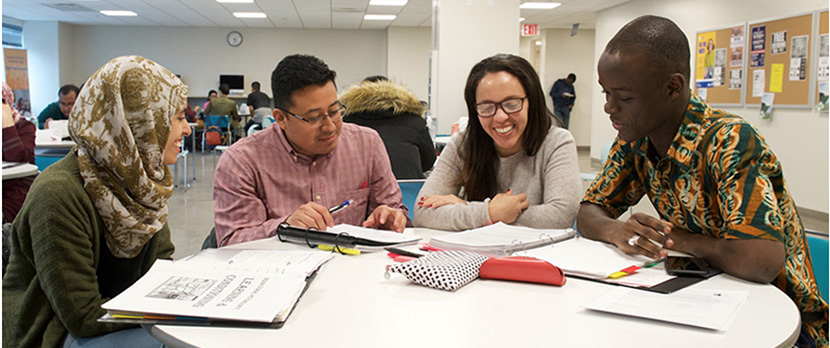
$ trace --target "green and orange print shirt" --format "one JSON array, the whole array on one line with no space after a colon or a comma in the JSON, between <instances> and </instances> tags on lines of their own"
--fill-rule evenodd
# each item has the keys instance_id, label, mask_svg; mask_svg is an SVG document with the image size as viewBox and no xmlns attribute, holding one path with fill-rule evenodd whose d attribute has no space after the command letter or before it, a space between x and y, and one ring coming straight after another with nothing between
<instances>
[{"instance_id":1,"label":"green and orange print shirt","mask_svg":"<svg viewBox=\"0 0 830 348\"><path fill-rule=\"evenodd\" d=\"M712 108L697 97L692 95L683 120L665 158L658 159L653 155L648 137L631 143L617 138L604 167L587 191L583 201L599 205L616 219L646 193L661 218L691 232L724 239L761 239L776 240L785 244L787 253L785 265L773 283L791 298L803 313L816 313L805 316L804 326L817 341L818 346L827 346L827 303L820 298L813 271L803 227L794 202L787 189L781 164L758 131L742 118ZM808 317L822 318L809 322Z\"/></svg>"}]
</instances>

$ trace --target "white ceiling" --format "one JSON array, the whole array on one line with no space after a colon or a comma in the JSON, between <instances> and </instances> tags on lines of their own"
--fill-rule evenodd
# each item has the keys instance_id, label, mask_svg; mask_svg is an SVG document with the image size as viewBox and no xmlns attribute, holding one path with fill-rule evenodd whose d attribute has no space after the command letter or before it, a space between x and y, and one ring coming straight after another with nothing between
<instances>
[{"instance_id":1,"label":"white ceiling","mask_svg":"<svg viewBox=\"0 0 830 348\"><path fill-rule=\"evenodd\" d=\"M219 3L214 0L2 0L2 15L23 21L36 20L57 21L81 25L179 26L186 27L224 27L330 29L371 29L382 30L388 27L431 27L432 0L410 0L404 7L386 6L369 6L369 0L257 0L248 4ZM560 7L550 10L521 10L521 16L526 18L525 23L539 24L539 28L571 28L573 24L579 23L581 28L595 28L596 12L630 0L555 0L562 3ZM137 17L110 17L100 14L99 10L130 10L138 13ZM398 17L392 21L364 21L362 16L367 13L374 14L394 14ZM233 16L232 12L263 12L268 16L264 19L241 19ZM486 0L452 0L456 1L481 2Z\"/></svg>"}]
</instances>

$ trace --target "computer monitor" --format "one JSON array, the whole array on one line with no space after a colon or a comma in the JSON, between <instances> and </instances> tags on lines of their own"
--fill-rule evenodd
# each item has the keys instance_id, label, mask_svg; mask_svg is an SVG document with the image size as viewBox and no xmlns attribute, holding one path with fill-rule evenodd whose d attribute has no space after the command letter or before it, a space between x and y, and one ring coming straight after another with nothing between
<instances>
[{"instance_id":1,"label":"computer monitor","mask_svg":"<svg viewBox=\"0 0 830 348\"><path fill-rule=\"evenodd\" d=\"M230 94L235 95L242 95L245 90L244 79L244 75L220 75L220 85L224 84L228 84L230 90Z\"/></svg>"}]
</instances>

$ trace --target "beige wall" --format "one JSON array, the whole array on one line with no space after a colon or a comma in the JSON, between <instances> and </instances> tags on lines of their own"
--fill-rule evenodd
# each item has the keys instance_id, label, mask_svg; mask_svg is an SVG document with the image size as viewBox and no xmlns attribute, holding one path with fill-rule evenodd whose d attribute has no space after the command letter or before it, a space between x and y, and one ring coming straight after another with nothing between
<instances>
[{"instance_id":1,"label":"beige wall","mask_svg":"<svg viewBox=\"0 0 830 348\"><path fill-rule=\"evenodd\" d=\"M429 64L431 45L431 28L401 27L390 27L387 31L388 53L387 64L387 74L390 79L407 87L421 100L428 102Z\"/></svg>"},{"instance_id":2,"label":"beige wall","mask_svg":"<svg viewBox=\"0 0 830 348\"><path fill-rule=\"evenodd\" d=\"M578 77L574 85L577 98L571 113L569 129L575 139L577 146L591 146L591 111L593 96L591 87L597 83L592 74L596 68L593 64L594 50L594 30L579 30L577 36L570 36L571 30L559 29L547 29L543 31L544 67L542 79L542 84L545 89L546 96L557 79L564 78L570 73L574 73ZM547 98L548 107L552 110L553 106L551 98Z\"/></svg>"},{"instance_id":3,"label":"beige wall","mask_svg":"<svg viewBox=\"0 0 830 348\"><path fill-rule=\"evenodd\" d=\"M386 32L378 30L321 30L265 29L239 28L244 37L243 45L231 48L226 42L226 36L232 29L218 28L139 27L117 26L76 26L74 32L74 80L83 80L109 60L119 55L138 54L156 61L182 77L183 81L190 86L190 96L205 96L209 90L217 88L220 74L240 74L245 76L246 91L254 80L260 81L264 92L271 94L270 75L277 63L287 55L298 53L315 55L325 61L338 75L336 80L339 88L358 83L367 75L386 74L387 54Z\"/></svg>"},{"instance_id":4,"label":"beige wall","mask_svg":"<svg viewBox=\"0 0 830 348\"><path fill-rule=\"evenodd\" d=\"M761 120L758 116L758 107L725 108L725 110L742 116L758 128L782 163L788 186L797 206L828 213L828 114L808 109L775 109L771 120ZM642 14L653 14L671 18L683 29L692 44L696 32L740 23L774 18L827 8L827 0L810 0L783 2L772 0L750 0L732 1L710 0L638 0L626 3L598 13L593 61L595 66L599 56L610 38L626 23ZM603 110L603 99L598 84L591 83L594 98L592 104L591 157L599 158L602 145L616 135ZM592 80L598 80L595 71Z\"/></svg>"}]
</instances>

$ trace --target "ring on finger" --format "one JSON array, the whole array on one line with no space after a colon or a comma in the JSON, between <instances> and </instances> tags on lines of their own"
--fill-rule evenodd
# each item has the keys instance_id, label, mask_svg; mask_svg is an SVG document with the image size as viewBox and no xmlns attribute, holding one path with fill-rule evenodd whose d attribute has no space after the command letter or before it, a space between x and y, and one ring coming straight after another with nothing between
<instances>
[{"instance_id":1,"label":"ring on finger","mask_svg":"<svg viewBox=\"0 0 830 348\"><path fill-rule=\"evenodd\" d=\"M632 247L636 245L640 237L639 235L635 235L628 239L627 243Z\"/></svg>"}]
</instances>

